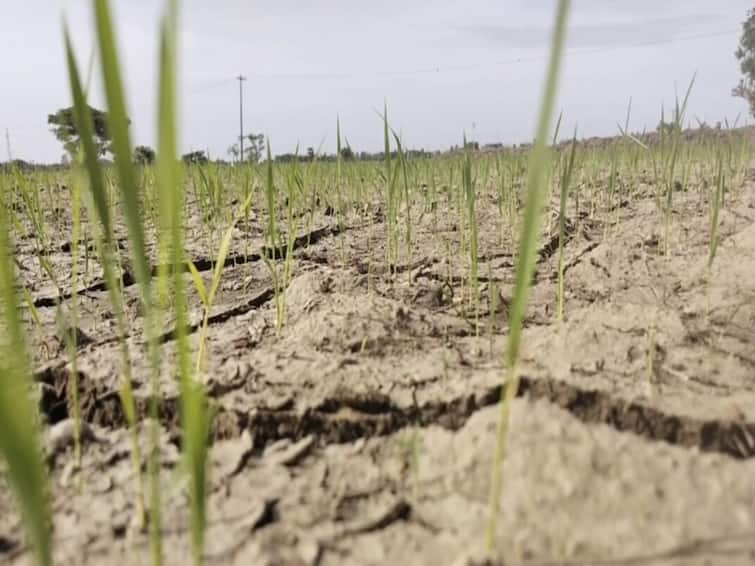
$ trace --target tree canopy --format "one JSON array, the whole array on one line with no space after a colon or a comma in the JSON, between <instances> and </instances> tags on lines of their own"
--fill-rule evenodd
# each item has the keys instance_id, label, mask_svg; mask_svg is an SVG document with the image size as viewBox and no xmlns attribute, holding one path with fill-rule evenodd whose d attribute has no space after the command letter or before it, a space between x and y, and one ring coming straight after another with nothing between
<instances>
[{"instance_id":1,"label":"tree canopy","mask_svg":"<svg viewBox=\"0 0 755 566\"><path fill-rule=\"evenodd\" d=\"M59 141L62 143L66 151L71 155L75 154L78 148L80 140L80 136L75 123L74 112L73 107L59 109L53 114L48 115L47 123L52 126L51 130ZM110 137L107 130L107 117L106 113L90 106L89 108L92 118L95 142L99 155L105 155L110 149Z\"/></svg>"},{"instance_id":2,"label":"tree canopy","mask_svg":"<svg viewBox=\"0 0 755 566\"><path fill-rule=\"evenodd\" d=\"M206 164L209 160L207 154L203 151L193 151L183 155L182 158L183 162L188 165L199 165Z\"/></svg>"},{"instance_id":3,"label":"tree canopy","mask_svg":"<svg viewBox=\"0 0 755 566\"><path fill-rule=\"evenodd\" d=\"M354 159L355 156L353 151L349 144L341 148L341 157L345 160L350 160Z\"/></svg>"},{"instance_id":4,"label":"tree canopy","mask_svg":"<svg viewBox=\"0 0 755 566\"><path fill-rule=\"evenodd\" d=\"M755 116L755 7L747 12L747 18L742 25L742 33L739 46L735 54L740 63L740 68L743 76L739 83L733 90L732 95L745 99L749 104L751 113Z\"/></svg>"},{"instance_id":5,"label":"tree canopy","mask_svg":"<svg viewBox=\"0 0 755 566\"><path fill-rule=\"evenodd\" d=\"M262 159L265 148L265 140L263 134L256 134L252 133L244 136L244 140L245 144L244 149L244 160L254 163L258 163ZM236 143L229 147L227 151L234 161L240 161L240 144Z\"/></svg>"},{"instance_id":6,"label":"tree canopy","mask_svg":"<svg viewBox=\"0 0 755 566\"><path fill-rule=\"evenodd\" d=\"M135 147L134 154L134 161L140 164L145 165L149 165L154 163L156 155L154 149L148 146L139 145Z\"/></svg>"}]
</instances>

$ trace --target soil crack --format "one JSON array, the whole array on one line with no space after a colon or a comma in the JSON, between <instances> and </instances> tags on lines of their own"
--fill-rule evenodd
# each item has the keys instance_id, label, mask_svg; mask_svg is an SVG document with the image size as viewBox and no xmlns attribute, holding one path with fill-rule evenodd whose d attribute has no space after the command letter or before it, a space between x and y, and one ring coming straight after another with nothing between
<instances>
[{"instance_id":1,"label":"soil crack","mask_svg":"<svg viewBox=\"0 0 755 566\"><path fill-rule=\"evenodd\" d=\"M264 255L272 259L285 259L288 251L288 244L283 244L276 248L265 246L261 248L259 253L239 254L227 256L224 261L223 267L228 268L260 261ZM295 238L292 247L293 251L315 244L324 238L333 235L337 235L343 230L337 226L326 226L311 231ZM36 308L53 307L73 297L74 293L68 292L58 296L46 296L34 298L33 304ZM207 257L201 257L191 261L199 272L206 272L214 270L217 263L215 259ZM97 292L103 292L107 290L106 282L101 280L76 291L76 295L81 296ZM127 270L121 274L120 282L123 288L133 286L136 282L136 277L131 271ZM170 273L174 270L174 266L153 265L150 270L151 277L155 277L163 271ZM189 261L180 266L182 273L190 273Z\"/></svg>"},{"instance_id":2,"label":"soil crack","mask_svg":"<svg viewBox=\"0 0 755 566\"><path fill-rule=\"evenodd\" d=\"M283 439L299 441L312 437L320 445L352 442L362 438L388 435L410 426L424 427L434 425L453 430L461 428L472 414L499 401L503 386L497 385L447 401L433 401L401 408L387 396L379 393L357 394L338 390L314 406L302 409L289 403L279 407L258 407L248 410L230 409L216 402L212 436L216 439L236 438L246 431L251 434L255 452L260 452L270 444ZM521 376L519 396L546 400L567 411L585 424L601 424L651 440L703 451L720 453L739 459L755 457L755 423L742 420L711 419L707 420L669 413L642 403L617 397L605 391L585 389L563 381ZM109 428L127 426L117 393L103 390L80 373L79 380L82 417L88 423ZM70 417L69 371L63 366L46 369L36 377L44 385L39 408L47 417L47 422L53 424ZM160 401L160 420L172 434L178 434L178 398L169 398ZM147 418L149 409L148 398L138 398L137 403L138 418Z\"/></svg>"}]
</instances>

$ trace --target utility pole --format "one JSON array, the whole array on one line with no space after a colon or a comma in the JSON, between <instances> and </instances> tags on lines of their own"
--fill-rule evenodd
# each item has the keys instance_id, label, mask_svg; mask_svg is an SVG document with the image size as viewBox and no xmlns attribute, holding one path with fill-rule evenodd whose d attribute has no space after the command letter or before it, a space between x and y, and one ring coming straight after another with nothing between
<instances>
[{"instance_id":1,"label":"utility pole","mask_svg":"<svg viewBox=\"0 0 755 566\"><path fill-rule=\"evenodd\" d=\"M9 132L10 131L6 128L5 134L6 140L6 144L8 159L8 163L12 162L11 142Z\"/></svg>"},{"instance_id":2,"label":"utility pole","mask_svg":"<svg viewBox=\"0 0 755 566\"><path fill-rule=\"evenodd\" d=\"M240 75L236 77L239 82L239 113L240 135L240 162L244 162L244 146L243 113L243 83L247 78L241 75Z\"/></svg>"}]
</instances>

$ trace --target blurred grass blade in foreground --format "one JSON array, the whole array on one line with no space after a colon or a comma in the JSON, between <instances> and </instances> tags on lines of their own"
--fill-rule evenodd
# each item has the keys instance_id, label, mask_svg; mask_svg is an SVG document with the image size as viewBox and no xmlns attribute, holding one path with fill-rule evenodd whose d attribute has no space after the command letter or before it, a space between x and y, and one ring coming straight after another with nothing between
<instances>
[{"instance_id":1,"label":"blurred grass blade in foreground","mask_svg":"<svg viewBox=\"0 0 755 566\"><path fill-rule=\"evenodd\" d=\"M7 469L4 474L16 495L29 538L39 564L45 566L51 564L51 523L47 471L42 455L38 421L30 390L31 370L26 348L25 331L19 315L15 275L14 248L8 233L9 221L6 200L7 185L0 180L0 319L4 323L0 327L0 455L4 458Z\"/></svg>"},{"instance_id":2,"label":"blurred grass blade in foreground","mask_svg":"<svg viewBox=\"0 0 755 566\"><path fill-rule=\"evenodd\" d=\"M181 416L184 462L188 469L191 513L192 553L194 562L197 566L201 564L206 520L207 463L209 448L210 413L204 388L193 373L190 362L190 346L187 338L188 308L184 277L184 219L185 193L177 155L176 39L177 3L169 0L167 12L161 25L158 119L157 183L158 187L160 236L158 243L162 257L166 257L171 265L171 280L166 272L160 273L160 288L172 290L176 330L178 368L182 409ZM211 303L217 290L230 241L230 234L224 240L207 300Z\"/></svg>"},{"instance_id":3,"label":"blurred grass blade in foreground","mask_svg":"<svg viewBox=\"0 0 755 566\"><path fill-rule=\"evenodd\" d=\"M555 103L561 59L565 38L570 0L559 0L555 28L551 48L550 59L538 123L536 138L529 164L527 198L519 247L514 289L510 313L510 327L504 363L506 374L504 393L501 402L490 490L490 506L486 540L486 550L490 554L494 548L501 487L505 440L512 401L517 393L519 383L518 364L521 336L538 249L538 245L541 234L543 201L547 190L546 182L550 168L550 154L547 142Z\"/></svg>"},{"instance_id":4,"label":"blurred grass blade in foreground","mask_svg":"<svg viewBox=\"0 0 755 566\"><path fill-rule=\"evenodd\" d=\"M120 193L128 231L135 278L140 290L145 334L147 338L149 363L151 372L150 386L151 390L149 413L151 418L150 429L150 446L148 464L150 483L150 530L153 565L162 564L160 463L159 458L159 415L158 410L160 366L160 348L157 340L158 314L153 307L151 273L142 220L143 208L140 199L141 193L132 156L124 93L109 2L105 0L93 0L101 68L108 109L108 132L112 139L112 150L118 175Z\"/></svg>"},{"instance_id":5,"label":"blurred grass blade in foreground","mask_svg":"<svg viewBox=\"0 0 755 566\"><path fill-rule=\"evenodd\" d=\"M75 123L80 135L81 148L83 152L83 164L88 175L89 200L92 216L98 219L101 225L101 234L96 237L97 249L100 256L109 299L118 330L123 367L120 391L120 397L132 438L132 455L138 487L137 506L136 511L140 525L145 521L143 476L141 472L141 453L138 442L138 432L136 428L136 412L133 394L130 355L127 341L126 318L124 313L120 287L116 277L116 259L114 255L115 242L106 186L103 172L98 161L98 151L94 142L94 131L91 114L81 82L77 64L67 27L63 26L69 79L73 99Z\"/></svg>"}]
</instances>

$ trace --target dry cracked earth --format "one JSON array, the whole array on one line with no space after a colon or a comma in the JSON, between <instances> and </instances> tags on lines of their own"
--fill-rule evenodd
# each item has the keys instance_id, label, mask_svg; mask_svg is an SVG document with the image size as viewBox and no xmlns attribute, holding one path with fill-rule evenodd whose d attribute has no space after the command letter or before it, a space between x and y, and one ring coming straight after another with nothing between
<instances>
[{"instance_id":1,"label":"dry cracked earth","mask_svg":"<svg viewBox=\"0 0 755 566\"><path fill-rule=\"evenodd\" d=\"M572 213L567 226L565 321L555 320L556 256L551 221L541 250L526 327L520 395L514 403L506 449L504 485L494 558L482 559L507 323L506 306L514 276L513 248L492 201L480 201L481 331L477 337L465 294L466 269L458 250L460 233L456 214L416 212L411 260L386 269L383 220L377 210L367 218L354 214L341 230L329 211L315 213L311 229L294 242L295 274L287 290L287 322L277 336L271 282L262 257L262 219L240 225L210 320L207 388L215 411L205 558L208 564L332 566L354 564L459 565L755 565L755 183L750 179L730 194L721 215L720 246L708 284L708 207L695 190L675 196L669 255L663 254L663 234L651 187L641 184L638 197L592 216ZM31 330L52 486L57 564L149 564L148 534L134 525L136 490L130 443L118 397L119 347L105 292L94 258L89 281L75 296L64 289L64 306L79 301L79 388L84 426L82 466L75 467L71 443L71 369L61 345L54 290L38 280L31 237L17 240L20 273L40 313L41 325ZM160 414L165 564L184 564L191 559L186 476L181 472L176 382L165 371ZM0 483L0 562L16 566L32 562L10 492ZM136 288L127 272L124 281L131 325L138 410L147 419L147 375ZM187 252L209 283L214 252L191 237ZM70 272L70 242L63 242L47 254L61 274ZM162 339L166 368L174 357L174 330L168 320ZM142 420L140 440L147 451L146 420ZM195 296L191 308L198 324L200 306ZM500 289L500 300L490 301L491 290Z\"/></svg>"}]
</instances>

